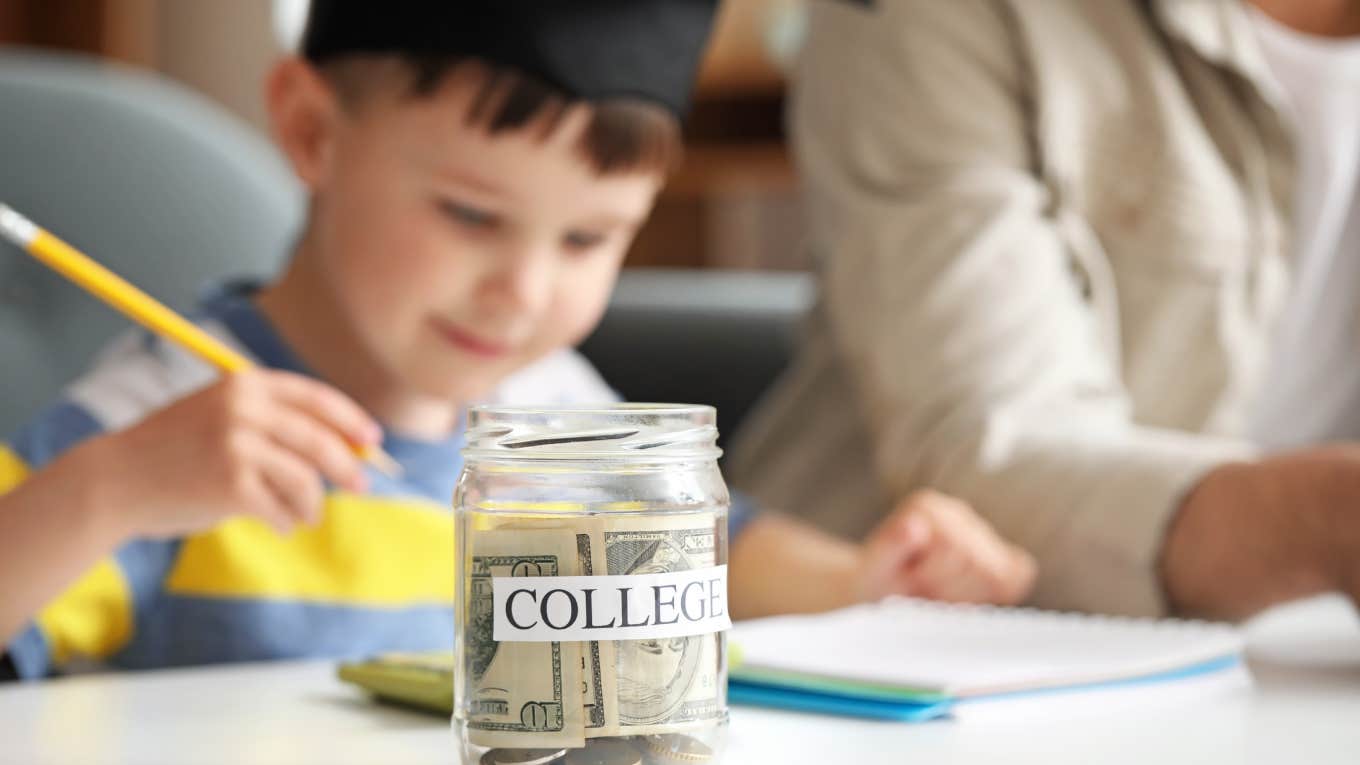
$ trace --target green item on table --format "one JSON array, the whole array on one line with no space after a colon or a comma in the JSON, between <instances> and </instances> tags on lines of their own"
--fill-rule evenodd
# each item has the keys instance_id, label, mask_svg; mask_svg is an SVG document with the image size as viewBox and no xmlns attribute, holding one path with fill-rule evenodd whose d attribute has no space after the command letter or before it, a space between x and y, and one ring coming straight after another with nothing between
<instances>
[{"instance_id":1,"label":"green item on table","mask_svg":"<svg viewBox=\"0 0 1360 765\"><path fill-rule=\"evenodd\" d=\"M453 656L451 652L432 652L428 653L399 653L385 654L366 661L341 663L338 671L339 679L365 689L380 700L450 716L453 710Z\"/></svg>"}]
</instances>

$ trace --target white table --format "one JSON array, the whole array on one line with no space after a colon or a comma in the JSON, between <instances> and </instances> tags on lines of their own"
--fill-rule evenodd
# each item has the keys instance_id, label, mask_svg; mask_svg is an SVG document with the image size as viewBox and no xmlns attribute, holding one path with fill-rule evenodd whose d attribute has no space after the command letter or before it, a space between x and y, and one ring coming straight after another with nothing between
<instances>
[{"instance_id":1,"label":"white table","mask_svg":"<svg viewBox=\"0 0 1360 765\"><path fill-rule=\"evenodd\" d=\"M889 763L1021 762L1258 763L1262 765L1360 763L1360 626L1351 607L1337 598L1322 598L1277 609L1249 625L1250 663L1257 681L1254 691L1116 718L1100 715L1030 724L878 723L735 707L727 763L738 765ZM369 704L358 692L337 682L329 663L286 663L71 678L41 684L0 686L0 763L119 763L192 765L206 763L305 765L454 763L451 728L439 718Z\"/></svg>"}]
</instances>

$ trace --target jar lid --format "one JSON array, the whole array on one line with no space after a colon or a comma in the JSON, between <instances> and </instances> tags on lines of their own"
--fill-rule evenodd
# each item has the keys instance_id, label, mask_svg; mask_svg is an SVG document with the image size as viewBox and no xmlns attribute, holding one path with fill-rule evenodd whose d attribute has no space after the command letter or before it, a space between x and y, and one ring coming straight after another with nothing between
<instances>
[{"instance_id":1,"label":"jar lid","mask_svg":"<svg viewBox=\"0 0 1360 765\"><path fill-rule=\"evenodd\" d=\"M717 459L722 453L717 447L716 411L712 406L683 404L618 403L598 405L502 406L488 405L473 407L469 413L464 457L468 459L525 460L557 459L562 460L591 459L638 461Z\"/></svg>"}]
</instances>

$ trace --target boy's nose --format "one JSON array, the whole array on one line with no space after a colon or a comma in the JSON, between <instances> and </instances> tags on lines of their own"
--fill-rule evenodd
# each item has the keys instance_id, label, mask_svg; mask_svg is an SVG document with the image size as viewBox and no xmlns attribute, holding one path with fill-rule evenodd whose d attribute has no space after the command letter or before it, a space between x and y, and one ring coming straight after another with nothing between
<instances>
[{"instance_id":1,"label":"boy's nose","mask_svg":"<svg viewBox=\"0 0 1360 765\"><path fill-rule=\"evenodd\" d=\"M545 253L531 252L505 253L495 264L485 278L484 287L489 297L508 312L533 314L542 310L550 299L551 292L556 276L556 260Z\"/></svg>"}]
</instances>

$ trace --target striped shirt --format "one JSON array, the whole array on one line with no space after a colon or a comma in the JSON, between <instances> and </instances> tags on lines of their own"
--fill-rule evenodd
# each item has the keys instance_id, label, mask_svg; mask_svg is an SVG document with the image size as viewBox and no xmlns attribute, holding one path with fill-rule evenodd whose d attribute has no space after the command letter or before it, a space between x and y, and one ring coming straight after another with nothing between
<instances>
[{"instance_id":1,"label":"striped shirt","mask_svg":"<svg viewBox=\"0 0 1360 765\"><path fill-rule=\"evenodd\" d=\"M360 495L330 490L321 524L283 537L255 518L235 517L199 534L172 540L137 539L124 544L47 605L6 649L15 673L22 679L42 678L76 661L130 669L283 658L360 656L382 651L447 649L453 644L454 537L450 502L461 466L462 433L432 443L387 433L381 446L405 468L399 480L370 471L370 492ZM171 402L213 382L217 372L177 347L138 331L113 342L88 373L66 388L61 399L0 445L0 494L84 439L126 427ZM250 299L255 286L242 283L219 288L207 296L196 319L206 330L267 367L307 372ZM503 403L595 403L617 398L583 357L565 349L509 377L491 399Z\"/></svg>"}]
</instances>

